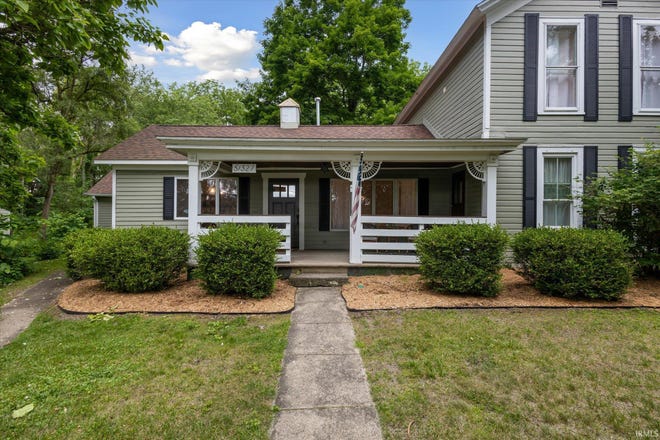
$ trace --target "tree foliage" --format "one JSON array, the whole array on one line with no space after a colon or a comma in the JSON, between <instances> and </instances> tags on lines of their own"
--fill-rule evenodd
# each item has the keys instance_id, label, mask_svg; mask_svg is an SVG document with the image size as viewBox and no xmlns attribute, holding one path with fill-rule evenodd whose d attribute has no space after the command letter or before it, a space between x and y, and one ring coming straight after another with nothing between
<instances>
[{"instance_id":1,"label":"tree foliage","mask_svg":"<svg viewBox=\"0 0 660 440\"><path fill-rule=\"evenodd\" d=\"M80 102L93 102L92 97L98 90L91 87L92 81L81 83L81 78L91 71L107 76L119 75L124 71L128 53L129 39L163 48L164 35L142 16L150 5L155 5L155 0L101 0L95 1L73 0L0 0L0 128L3 153L0 157L0 188L10 188L1 194L0 204L7 207L16 206L26 196L25 183L33 178L37 168L31 151L20 148L17 135L24 129L30 129L34 137L39 137L60 152L69 152L79 147L81 142L81 130L72 114L82 115L86 109ZM50 174L59 175L62 171L56 162ZM93 116L88 112L87 116L90 121ZM98 109L104 105L98 102Z\"/></svg>"},{"instance_id":2,"label":"tree foliage","mask_svg":"<svg viewBox=\"0 0 660 440\"><path fill-rule=\"evenodd\" d=\"M649 145L644 153L633 152L633 158L629 161L628 166L610 174L587 183L582 199L583 213L596 227L617 230L634 243L634 255L643 272L649 273L653 272L657 274L660 269L660 150Z\"/></svg>"},{"instance_id":3,"label":"tree foliage","mask_svg":"<svg viewBox=\"0 0 660 440\"><path fill-rule=\"evenodd\" d=\"M132 80L132 86L130 100L133 106L132 111L132 117L141 128L151 124L198 125L223 125L227 124L240 125L245 124L247 111L243 101L243 94L240 90L227 88L215 80L207 80L199 82L189 82L181 84L174 83L166 87L154 77L153 73L142 70L135 69L131 72Z\"/></svg>"},{"instance_id":4,"label":"tree foliage","mask_svg":"<svg viewBox=\"0 0 660 440\"><path fill-rule=\"evenodd\" d=\"M375 124L392 122L403 104L411 96L425 73L418 63L411 62L406 55L409 44L404 42L405 31L411 20L410 12L404 7L404 0L283 0L276 8L273 15L265 21L263 49L259 56L262 68L262 81L258 83L243 83L242 87L248 93L246 105L250 110L250 123L276 123L278 119L277 105L289 95L302 105L302 123L311 123L315 120L314 97L322 98L322 123L340 124L357 123Z\"/></svg>"}]
</instances>

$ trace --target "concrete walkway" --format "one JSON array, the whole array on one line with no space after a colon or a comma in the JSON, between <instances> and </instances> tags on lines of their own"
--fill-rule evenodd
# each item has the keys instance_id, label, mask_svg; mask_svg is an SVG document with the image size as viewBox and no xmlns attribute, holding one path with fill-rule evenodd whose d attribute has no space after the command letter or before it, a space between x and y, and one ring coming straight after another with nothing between
<instances>
[{"instance_id":1,"label":"concrete walkway","mask_svg":"<svg viewBox=\"0 0 660 440\"><path fill-rule=\"evenodd\" d=\"M303 439L352 439L369 440L382 438L378 417L371 395L360 355L355 346L355 338L351 322L339 288L300 288L297 292L295 309L292 314L287 347L285 352L283 370L275 403L279 409L271 430L271 440Z\"/></svg>"},{"instance_id":2,"label":"concrete walkway","mask_svg":"<svg viewBox=\"0 0 660 440\"><path fill-rule=\"evenodd\" d=\"M62 290L72 282L63 272L59 271L52 274L47 278L43 280L19 294L11 301L0 308L0 347L7 345L17 337L20 333L26 329L40 312L52 304Z\"/></svg>"}]
</instances>

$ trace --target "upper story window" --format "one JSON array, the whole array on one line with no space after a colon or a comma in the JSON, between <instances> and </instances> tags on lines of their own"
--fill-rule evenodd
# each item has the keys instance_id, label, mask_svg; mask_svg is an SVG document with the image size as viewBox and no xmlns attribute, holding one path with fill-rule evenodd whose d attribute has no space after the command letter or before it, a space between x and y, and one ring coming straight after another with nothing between
<instances>
[{"instance_id":1,"label":"upper story window","mask_svg":"<svg viewBox=\"0 0 660 440\"><path fill-rule=\"evenodd\" d=\"M540 33L539 68L539 114L580 114L584 112L584 21L580 19L541 19L539 29Z\"/></svg>"},{"instance_id":2,"label":"upper story window","mask_svg":"<svg viewBox=\"0 0 660 440\"><path fill-rule=\"evenodd\" d=\"M660 20L641 20L635 22L634 31L634 73L635 77L633 82L635 111L637 113L660 113Z\"/></svg>"}]
</instances>

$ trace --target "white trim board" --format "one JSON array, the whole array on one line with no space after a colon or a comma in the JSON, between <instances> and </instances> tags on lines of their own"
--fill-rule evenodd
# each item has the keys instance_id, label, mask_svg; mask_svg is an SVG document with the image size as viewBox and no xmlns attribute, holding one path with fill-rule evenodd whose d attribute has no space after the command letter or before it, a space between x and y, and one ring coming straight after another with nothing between
<instances>
[{"instance_id":1,"label":"white trim board","mask_svg":"<svg viewBox=\"0 0 660 440\"><path fill-rule=\"evenodd\" d=\"M112 195L111 224L111 228L114 229L116 228L116 212L117 194L116 190L117 180L116 170L114 168L112 171Z\"/></svg>"},{"instance_id":2,"label":"white trim board","mask_svg":"<svg viewBox=\"0 0 660 440\"><path fill-rule=\"evenodd\" d=\"M268 216L268 188L270 179L298 179L299 183L299 220L298 224L299 232L299 250L305 250L305 243L304 239L305 235L305 181L306 173L261 173L262 183L262 209L263 215Z\"/></svg>"}]
</instances>

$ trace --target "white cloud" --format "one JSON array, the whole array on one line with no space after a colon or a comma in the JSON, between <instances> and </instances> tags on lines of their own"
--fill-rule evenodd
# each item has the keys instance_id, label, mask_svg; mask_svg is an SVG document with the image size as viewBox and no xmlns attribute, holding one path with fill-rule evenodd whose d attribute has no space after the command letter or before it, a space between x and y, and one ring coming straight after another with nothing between
<instances>
[{"instance_id":1,"label":"white cloud","mask_svg":"<svg viewBox=\"0 0 660 440\"><path fill-rule=\"evenodd\" d=\"M173 58L169 58L164 60L164 64L175 67L180 67L184 66L184 64L181 60Z\"/></svg>"},{"instance_id":2,"label":"white cloud","mask_svg":"<svg viewBox=\"0 0 660 440\"><path fill-rule=\"evenodd\" d=\"M218 22L206 23L197 20L177 35L168 35L170 41L166 41L164 51L159 51L153 46L143 45L130 54L133 64L142 64L146 66L163 65L181 72L186 69L191 72L197 71L196 79L213 79L226 83L247 79L254 80L259 78L259 69L255 67L258 44L256 31L243 29L239 30L232 26L223 27Z\"/></svg>"},{"instance_id":3,"label":"white cloud","mask_svg":"<svg viewBox=\"0 0 660 440\"><path fill-rule=\"evenodd\" d=\"M260 77L259 68L252 68L248 69L236 68L237 69L225 70L212 70L200 76L199 79L204 80L210 79L217 80L224 83L246 79L256 80Z\"/></svg>"},{"instance_id":4,"label":"white cloud","mask_svg":"<svg viewBox=\"0 0 660 440\"><path fill-rule=\"evenodd\" d=\"M141 55L133 51L129 51L130 59L131 64L138 65L142 65L146 67L150 67L155 66L158 62L154 56L145 55Z\"/></svg>"}]
</instances>

